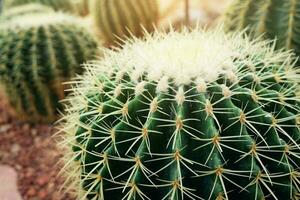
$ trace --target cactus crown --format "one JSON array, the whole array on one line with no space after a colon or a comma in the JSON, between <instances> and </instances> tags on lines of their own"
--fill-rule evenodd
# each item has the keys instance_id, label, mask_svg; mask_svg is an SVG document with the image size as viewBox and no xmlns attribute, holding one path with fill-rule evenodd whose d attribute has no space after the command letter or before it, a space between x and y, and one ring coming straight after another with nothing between
<instances>
[{"instance_id":1,"label":"cactus crown","mask_svg":"<svg viewBox=\"0 0 300 200\"><path fill-rule=\"evenodd\" d=\"M18 16L20 15L15 16L12 20L4 22L0 24L0 29L4 30L4 31L8 29L29 29L41 27L46 26L44 27L59 24L73 24L77 23L78 25L83 27L84 26L83 21L76 17L71 15L68 15L60 12L38 13L40 12L36 13L26 13L23 15Z\"/></svg>"},{"instance_id":2,"label":"cactus crown","mask_svg":"<svg viewBox=\"0 0 300 200\"><path fill-rule=\"evenodd\" d=\"M9 20L15 17L21 16L25 15L29 13L34 14L52 12L54 12L55 11L51 8L47 6L36 3L30 3L28 4L15 7L9 9L4 11L2 15L0 16L0 20Z\"/></svg>"},{"instance_id":3,"label":"cactus crown","mask_svg":"<svg viewBox=\"0 0 300 200\"><path fill-rule=\"evenodd\" d=\"M4 0L4 7L5 9L13 7L27 4L32 3L37 3L49 6L56 10L71 11L73 10L73 8L72 4L70 0Z\"/></svg>"},{"instance_id":4,"label":"cactus crown","mask_svg":"<svg viewBox=\"0 0 300 200\"><path fill-rule=\"evenodd\" d=\"M93 36L84 27L81 19L66 14L52 12L48 13L41 13L25 14L21 16L17 16L0 24L0 82L6 92L7 96L17 115L20 119L33 122L51 122L57 118L57 109L61 109L61 105L58 101L64 98L66 88L62 83L83 72L83 70L80 65L87 60L93 58L95 54L97 43Z\"/></svg>"},{"instance_id":5,"label":"cactus crown","mask_svg":"<svg viewBox=\"0 0 300 200\"><path fill-rule=\"evenodd\" d=\"M276 51L270 42L250 41L240 33L227 35L220 30L206 31L197 29L193 31L172 32L167 35L163 33L148 34L145 40L134 39L126 43L121 51L104 50L104 59L86 64L87 73L76 80L73 86L73 93L67 101L67 110L62 127L64 141L61 143L71 150L64 159L67 164L64 169L68 172L70 182L77 187L78 197L85 199L170 199L174 200L193 199L264 199L270 196L275 199L295 199L299 193L299 144L300 140L299 121L299 98L294 95L300 78L296 76L297 71L293 66L294 59L290 52Z\"/></svg>"}]
</instances>

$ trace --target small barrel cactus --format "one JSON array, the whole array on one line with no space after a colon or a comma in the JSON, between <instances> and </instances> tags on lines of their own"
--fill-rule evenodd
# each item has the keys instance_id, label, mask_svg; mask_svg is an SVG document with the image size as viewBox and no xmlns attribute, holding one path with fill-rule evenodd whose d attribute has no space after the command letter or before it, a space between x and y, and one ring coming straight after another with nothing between
<instances>
[{"instance_id":1,"label":"small barrel cactus","mask_svg":"<svg viewBox=\"0 0 300 200\"><path fill-rule=\"evenodd\" d=\"M294 58L290 52L276 51L270 42L248 40L240 33L224 34L220 28L216 30L185 30L180 33L172 32L167 35L163 33L148 34L144 40L136 39L126 43L121 51L105 50L103 60L87 63L87 72L73 85L74 92L67 101L67 112L63 119L62 128L64 132L62 145L69 150L64 159L67 164L64 169L70 176L68 180L77 187L79 199L87 199L118 200L123 199L166 200L201 199L205 200L226 199L238 200L267 199L299 199L300 185L300 133L299 98L294 95L300 79L294 66Z\"/></svg>"},{"instance_id":2,"label":"small barrel cactus","mask_svg":"<svg viewBox=\"0 0 300 200\"><path fill-rule=\"evenodd\" d=\"M84 70L79 65L89 59L94 58L97 43L93 36L86 29L81 23L80 19L61 13L47 13L45 14L29 14L14 18L0 25L0 82L4 87L7 95L18 117L23 120L37 122L50 122L56 118L57 110L60 107L58 101L64 98L64 88L62 83L68 80Z\"/></svg>"},{"instance_id":3,"label":"small barrel cactus","mask_svg":"<svg viewBox=\"0 0 300 200\"><path fill-rule=\"evenodd\" d=\"M110 45L132 35L138 36L142 36L146 30L150 32L154 29L154 25L156 24L158 16L158 9L157 0L129 0L125 1L115 0L93 0L91 3L91 14L98 31L106 43Z\"/></svg>"},{"instance_id":4,"label":"small barrel cactus","mask_svg":"<svg viewBox=\"0 0 300 200\"><path fill-rule=\"evenodd\" d=\"M4 8L7 9L11 7L19 6L22 5L30 3L37 3L49 6L55 9L56 10L61 10L71 12L73 11L73 6L71 2L72 0L4 0Z\"/></svg>"},{"instance_id":5,"label":"small barrel cactus","mask_svg":"<svg viewBox=\"0 0 300 200\"><path fill-rule=\"evenodd\" d=\"M50 7L44 5L33 3L28 4L19 6L18 6L5 10L1 16L0 15L0 20L2 21L6 20L10 20L16 17L18 17L26 15L30 13L30 14L34 14L41 13L39 14L54 12L54 10Z\"/></svg>"},{"instance_id":6,"label":"small barrel cactus","mask_svg":"<svg viewBox=\"0 0 300 200\"><path fill-rule=\"evenodd\" d=\"M300 42L298 38L300 37L299 26L300 26L299 21L300 3L295 0L234 0L225 13L224 18L224 22L226 31L242 30L249 26L248 31L255 36L259 36L264 33L265 38L278 40L276 44L277 48L282 48L293 49L299 57L300 53Z\"/></svg>"}]
</instances>

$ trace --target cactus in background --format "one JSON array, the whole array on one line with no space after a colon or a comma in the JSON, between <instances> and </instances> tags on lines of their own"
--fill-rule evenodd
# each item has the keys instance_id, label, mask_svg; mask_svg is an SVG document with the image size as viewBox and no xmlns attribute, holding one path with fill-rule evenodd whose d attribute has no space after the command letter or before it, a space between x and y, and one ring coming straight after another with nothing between
<instances>
[{"instance_id":1,"label":"cactus in background","mask_svg":"<svg viewBox=\"0 0 300 200\"><path fill-rule=\"evenodd\" d=\"M113 0L93 0L91 4L91 14L93 17L95 25L98 31L104 39L108 45L114 44L117 42L121 42L119 38L123 39L132 35L137 36L142 36L145 32L142 26L148 31L152 31L157 21L158 15L158 6L156 0L129 0L125 1Z\"/></svg>"},{"instance_id":2,"label":"cactus in background","mask_svg":"<svg viewBox=\"0 0 300 200\"><path fill-rule=\"evenodd\" d=\"M93 58L96 51L96 42L92 36L81 23L80 19L60 13L47 13L45 14L30 14L17 17L1 24L0 29L0 83L4 88L12 106L21 120L36 122L50 122L56 119L57 109L61 107L58 101L64 98L64 87L62 83L68 80L84 70L79 65L89 59Z\"/></svg>"},{"instance_id":3,"label":"cactus in background","mask_svg":"<svg viewBox=\"0 0 300 200\"><path fill-rule=\"evenodd\" d=\"M22 5L32 3L37 3L49 6L55 9L56 10L60 10L70 12L74 11L73 10L73 4L70 2L74 0L5 0L4 3L4 8L7 9L13 7Z\"/></svg>"},{"instance_id":4,"label":"cactus in background","mask_svg":"<svg viewBox=\"0 0 300 200\"><path fill-rule=\"evenodd\" d=\"M240 33L225 34L220 29L207 31L199 30L190 31L185 29L182 33L172 32L167 35L162 33L148 34L144 40L134 39L125 43L120 51L105 50L103 60L87 63L87 73L79 78L73 88L73 93L67 100L67 112L64 117L61 129L64 139L61 144L69 151L64 158L66 164L64 171L68 174L71 187L77 187L78 199L128 199L176 200L191 199L233 199L298 199L300 192L300 156L300 133L299 129L300 119L300 99L294 95L299 81L298 70L294 68L294 57L290 52L276 51L270 42L248 40Z\"/></svg>"},{"instance_id":5,"label":"cactus in background","mask_svg":"<svg viewBox=\"0 0 300 200\"><path fill-rule=\"evenodd\" d=\"M74 0L72 1L74 8L74 13L75 11L78 15L82 16L85 16L89 14L89 6L90 0Z\"/></svg>"},{"instance_id":6,"label":"cactus in background","mask_svg":"<svg viewBox=\"0 0 300 200\"><path fill-rule=\"evenodd\" d=\"M224 22L226 31L238 30L242 30L249 26L249 32L255 36L259 36L263 33L266 38L273 39L277 38L277 48L282 48L293 49L299 57L300 53L300 41L298 38L300 37L300 33L299 29L300 25L299 21L300 3L294 0L235 0L228 9L224 16Z\"/></svg>"},{"instance_id":7,"label":"cactus in background","mask_svg":"<svg viewBox=\"0 0 300 200\"><path fill-rule=\"evenodd\" d=\"M30 13L30 14L47 13L53 12L55 11L51 8L47 6L39 4L33 3L29 4L14 7L4 11L2 15L0 17L0 21L10 20L16 17L18 17L26 15Z\"/></svg>"},{"instance_id":8,"label":"cactus in background","mask_svg":"<svg viewBox=\"0 0 300 200\"><path fill-rule=\"evenodd\" d=\"M3 0L0 0L0 15L2 13L3 5Z\"/></svg>"}]
</instances>

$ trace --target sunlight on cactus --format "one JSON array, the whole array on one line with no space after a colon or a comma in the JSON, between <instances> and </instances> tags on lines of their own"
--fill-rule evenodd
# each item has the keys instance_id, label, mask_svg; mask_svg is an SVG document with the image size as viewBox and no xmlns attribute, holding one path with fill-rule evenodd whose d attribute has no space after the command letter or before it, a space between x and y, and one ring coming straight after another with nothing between
<instances>
[{"instance_id":1,"label":"sunlight on cactus","mask_svg":"<svg viewBox=\"0 0 300 200\"><path fill-rule=\"evenodd\" d=\"M4 0L4 9L6 9L17 6L24 5L31 3L37 3L49 6L55 9L55 10L59 10L63 11L70 12L73 10L73 6L71 2L72 0Z\"/></svg>"},{"instance_id":2,"label":"sunlight on cactus","mask_svg":"<svg viewBox=\"0 0 300 200\"><path fill-rule=\"evenodd\" d=\"M144 30L145 29L150 32L154 29L154 25L157 24L159 8L158 10L157 0L129 0L125 1L113 0L92 0L90 5L91 14L94 20L94 25L96 29L103 39L108 45L115 45L123 39L132 36L143 36Z\"/></svg>"},{"instance_id":3,"label":"sunlight on cactus","mask_svg":"<svg viewBox=\"0 0 300 200\"><path fill-rule=\"evenodd\" d=\"M4 11L2 15L0 17L0 21L9 20L13 19L13 18L22 16L30 13L31 14L35 14L50 13L55 11L50 7L43 5L35 3L31 3L29 4L23 5L14 7Z\"/></svg>"},{"instance_id":4,"label":"sunlight on cactus","mask_svg":"<svg viewBox=\"0 0 300 200\"><path fill-rule=\"evenodd\" d=\"M300 189L300 146L299 115L300 99L294 95L299 81L298 70L294 68L295 57L289 52L274 50L274 45L268 41L251 41L242 33L234 33L227 35L219 29L206 31L198 29L191 31L164 33L146 34L146 40L134 39L125 43L120 51L104 50L104 59L86 64L86 73L72 82L72 94L66 101L66 113L62 120L61 130L63 139L61 143L65 153L65 166L63 170L67 177L65 185L67 189L75 191L78 199L98 199L102 200L133 199L152 200L215 199L299 199Z\"/></svg>"}]
</instances>

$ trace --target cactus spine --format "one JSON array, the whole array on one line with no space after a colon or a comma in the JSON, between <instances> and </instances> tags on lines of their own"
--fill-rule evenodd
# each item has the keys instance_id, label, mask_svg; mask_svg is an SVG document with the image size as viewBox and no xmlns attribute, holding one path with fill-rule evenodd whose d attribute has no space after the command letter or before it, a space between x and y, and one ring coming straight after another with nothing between
<instances>
[{"instance_id":1,"label":"cactus spine","mask_svg":"<svg viewBox=\"0 0 300 200\"><path fill-rule=\"evenodd\" d=\"M52 122L56 117L57 109L61 107L58 101L64 97L64 91L63 82L67 81L77 73L83 72L80 64L93 57L96 47L96 42L88 31L81 24L80 19L59 13L48 13L44 14L30 14L15 18L1 24L0 31L0 83L4 86L7 96L20 119L35 122Z\"/></svg>"},{"instance_id":2,"label":"cactus spine","mask_svg":"<svg viewBox=\"0 0 300 200\"><path fill-rule=\"evenodd\" d=\"M93 0L91 4L91 13L98 31L104 38L107 44L112 44L116 42L116 40L120 42L117 38L122 39L129 36L133 35L138 36L142 36L144 32L143 26L147 31L152 31L157 20L158 16L158 6L156 0L129 0L125 1L113 0Z\"/></svg>"},{"instance_id":3,"label":"cactus spine","mask_svg":"<svg viewBox=\"0 0 300 200\"><path fill-rule=\"evenodd\" d=\"M294 49L295 52L299 57L300 53L300 42L298 38L300 37L299 26L300 28L300 20L299 16L300 8L300 2L295 0L235 0L229 8L225 14L224 18L225 27L227 31L236 30L241 30L249 26L251 28L248 30L256 36L263 34L267 38L273 39L277 38L277 48L281 48Z\"/></svg>"},{"instance_id":4,"label":"cactus spine","mask_svg":"<svg viewBox=\"0 0 300 200\"><path fill-rule=\"evenodd\" d=\"M62 127L64 141L62 142L70 152L65 155L70 183L82 189L77 188L79 199L128 199L158 199L162 200L205 199L273 199L298 199L300 190L299 177L300 133L299 98L294 95L300 79L293 65L293 56L288 52L274 50L268 42L250 41L241 34L226 35L218 29L206 32L199 30L190 31L186 30L181 33L172 32L168 34L157 33L143 40L135 39L125 44L120 52L105 50L105 59L87 64L87 73L74 84L74 93L68 99L67 110Z\"/></svg>"},{"instance_id":5,"label":"cactus spine","mask_svg":"<svg viewBox=\"0 0 300 200\"><path fill-rule=\"evenodd\" d=\"M4 3L4 8L7 9L11 7L19 6L22 5L30 3L37 3L49 6L55 9L56 10L61 10L71 12L73 11L73 4L70 2L74 0L5 0Z\"/></svg>"}]
</instances>

